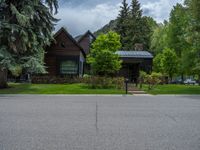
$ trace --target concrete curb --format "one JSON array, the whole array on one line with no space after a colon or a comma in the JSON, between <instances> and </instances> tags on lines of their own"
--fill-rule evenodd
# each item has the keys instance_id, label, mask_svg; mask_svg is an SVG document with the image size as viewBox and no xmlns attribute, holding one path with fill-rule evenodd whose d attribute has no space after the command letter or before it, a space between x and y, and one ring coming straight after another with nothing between
<instances>
[{"instance_id":1,"label":"concrete curb","mask_svg":"<svg viewBox=\"0 0 200 150\"><path fill-rule=\"evenodd\" d=\"M94 96L101 97L101 96L105 97L109 96L107 97L126 97L141 96L148 96L163 97L181 97L179 96L186 97L200 97L200 94L192 95L182 94L184 95L172 94L155 95L147 94L135 94L131 95L127 94L129 95L123 94L0 94L0 97L9 97L16 96L14 97L29 96L47 96L60 97L58 96L65 97L83 97L83 96L87 97Z\"/></svg>"},{"instance_id":2,"label":"concrete curb","mask_svg":"<svg viewBox=\"0 0 200 150\"><path fill-rule=\"evenodd\" d=\"M123 94L124 95L120 94L0 94L0 97L6 97L10 96L9 97L13 96L17 97L26 96L46 96L61 97L74 97L72 96L77 97L87 96L86 97L92 96L96 96L101 97L101 96L116 97L123 97L121 96L126 97L131 97L134 95L131 95L127 94L129 95Z\"/></svg>"}]
</instances>

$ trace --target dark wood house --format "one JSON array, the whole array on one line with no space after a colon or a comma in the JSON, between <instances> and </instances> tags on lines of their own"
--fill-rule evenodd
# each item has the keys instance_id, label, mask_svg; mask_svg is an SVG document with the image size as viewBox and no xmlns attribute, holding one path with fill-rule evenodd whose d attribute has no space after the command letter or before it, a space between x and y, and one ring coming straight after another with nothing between
<instances>
[{"instance_id":1,"label":"dark wood house","mask_svg":"<svg viewBox=\"0 0 200 150\"><path fill-rule=\"evenodd\" d=\"M47 69L48 74L52 76L75 75L82 75L83 73L83 66L85 61L86 55L85 51L84 50L74 38L63 28L61 28L54 36L55 39L50 46L46 48L45 60L45 64Z\"/></svg>"},{"instance_id":2,"label":"dark wood house","mask_svg":"<svg viewBox=\"0 0 200 150\"><path fill-rule=\"evenodd\" d=\"M141 50L137 50L132 51L119 51L117 52L122 60L122 67L119 72L119 76L122 76L129 79L131 81L137 82L137 80L139 76L139 71L142 70L149 73L150 71L151 73L152 69L153 55L147 51Z\"/></svg>"},{"instance_id":3,"label":"dark wood house","mask_svg":"<svg viewBox=\"0 0 200 150\"><path fill-rule=\"evenodd\" d=\"M80 45L83 49L86 55L89 54L92 42L95 41L96 37L88 30L84 35L81 35L75 38L76 40Z\"/></svg>"},{"instance_id":4,"label":"dark wood house","mask_svg":"<svg viewBox=\"0 0 200 150\"><path fill-rule=\"evenodd\" d=\"M53 76L57 76L72 75L81 76L85 73L89 73L90 67L85 63L86 61L86 55L90 53L90 50L92 42L96 39L94 35L89 31L88 31L84 34L75 38L74 38L63 28L61 28L54 36L55 39L50 46L46 48L45 61L45 62L47 69L49 75ZM141 44L136 44L136 49L132 51L119 51L117 52L122 60L123 61L121 71L120 69L119 73L115 75L122 76L126 78L128 78L132 81L138 80L137 79L139 75L139 70L143 70L149 73L152 69L152 62L153 58L152 54L147 51L144 51Z\"/></svg>"}]
</instances>

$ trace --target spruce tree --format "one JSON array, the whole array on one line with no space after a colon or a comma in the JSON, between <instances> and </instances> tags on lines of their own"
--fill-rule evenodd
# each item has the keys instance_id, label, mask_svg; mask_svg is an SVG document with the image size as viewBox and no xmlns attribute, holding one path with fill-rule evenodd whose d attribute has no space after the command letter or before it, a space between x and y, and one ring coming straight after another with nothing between
<instances>
[{"instance_id":1,"label":"spruce tree","mask_svg":"<svg viewBox=\"0 0 200 150\"><path fill-rule=\"evenodd\" d=\"M140 7L140 2L139 4L138 0L132 0L130 13L131 15L129 22L129 27L130 33L129 31L128 37L130 40L129 45L129 49L133 50L135 47L133 46L137 43L142 43L142 44L144 43L144 39L143 34L146 34L142 32L144 24L141 23L145 21L142 20L142 11Z\"/></svg>"},{"instance_id":2,"label":"spruce tree","mask_svg":"<svg viewBox=\"0 0 200 150\"><path fill-rule=\"evenodd\" d=\"M58 4L58 0L0 0L0 88L4 88L7 86L6 75L9 70L13 75L18 76L23 72L36 73L41 73L45 72L43 60L44 54L44 46L50 44L50 40L52 40L52 32L55 24L58 20L53 17L53 13L57 13Z\"/></svg>"},{"instance_id":3,"label":"spruce tree","mask_svg":"<svg viewBox=\"0 0 200 150\"><path fill-rule=\"evenodd\" d=\"M129 41L127 36L129 31L129 27L128 25L130 17L129 10L130 12L128 4L126 1L127 0L123 0L121 7L120 5L120 9L121 9L117 18L117 22L116 29L115 29L116 31L121 37L122 48L123 50L127 50Z\"/></svg>"}]
</instances>

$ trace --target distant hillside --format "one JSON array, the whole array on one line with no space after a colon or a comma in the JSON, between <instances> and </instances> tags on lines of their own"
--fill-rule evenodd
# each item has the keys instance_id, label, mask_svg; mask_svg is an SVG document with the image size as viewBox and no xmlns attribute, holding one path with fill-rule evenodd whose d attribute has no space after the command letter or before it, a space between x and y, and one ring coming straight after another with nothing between
<instances>
[{"instance_id":1,"label":"distant hillside","mask_svg":"<svg viewBox=\"0 0 200 150\"><path fill-rule=\"evenodd\" d=\"M113 32L115 30L117 22L117 20L111 20L108 24L103 27L95 32L94 33L95 36L97 36L102 33L106 33L112 30Z\"/></svg>"}]
</instances>

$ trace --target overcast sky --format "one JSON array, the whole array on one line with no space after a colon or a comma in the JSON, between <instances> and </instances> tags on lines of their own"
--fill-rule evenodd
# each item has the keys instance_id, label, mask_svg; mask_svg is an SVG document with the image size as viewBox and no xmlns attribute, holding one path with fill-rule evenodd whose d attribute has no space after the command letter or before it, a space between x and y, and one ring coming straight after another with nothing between
<instances>
[{"instance_id":1,"label":"overcast sky","mask_svg":"<svg viewBox=\"0 0 200 150\"><path fill-rule=\"evenodd\" d=\"M117 17L122 0L60 0L59 5L59 13L55 16L60 19L61 19L56 27L56 31L57 30L62 26L66 27L69 32L74 36L81 34L82 34L88 30L95 31L100 28L104 26L106 24L111 20L115 19ZM166 19L168 19L170 11L176 3L181 3L184 1L182 0L139 0L140 3L143 10L143 15L150 16L154 18L157 22L161 22ZM130 3L131 0L126 1Z\"/></svg>"}]
</instances>

